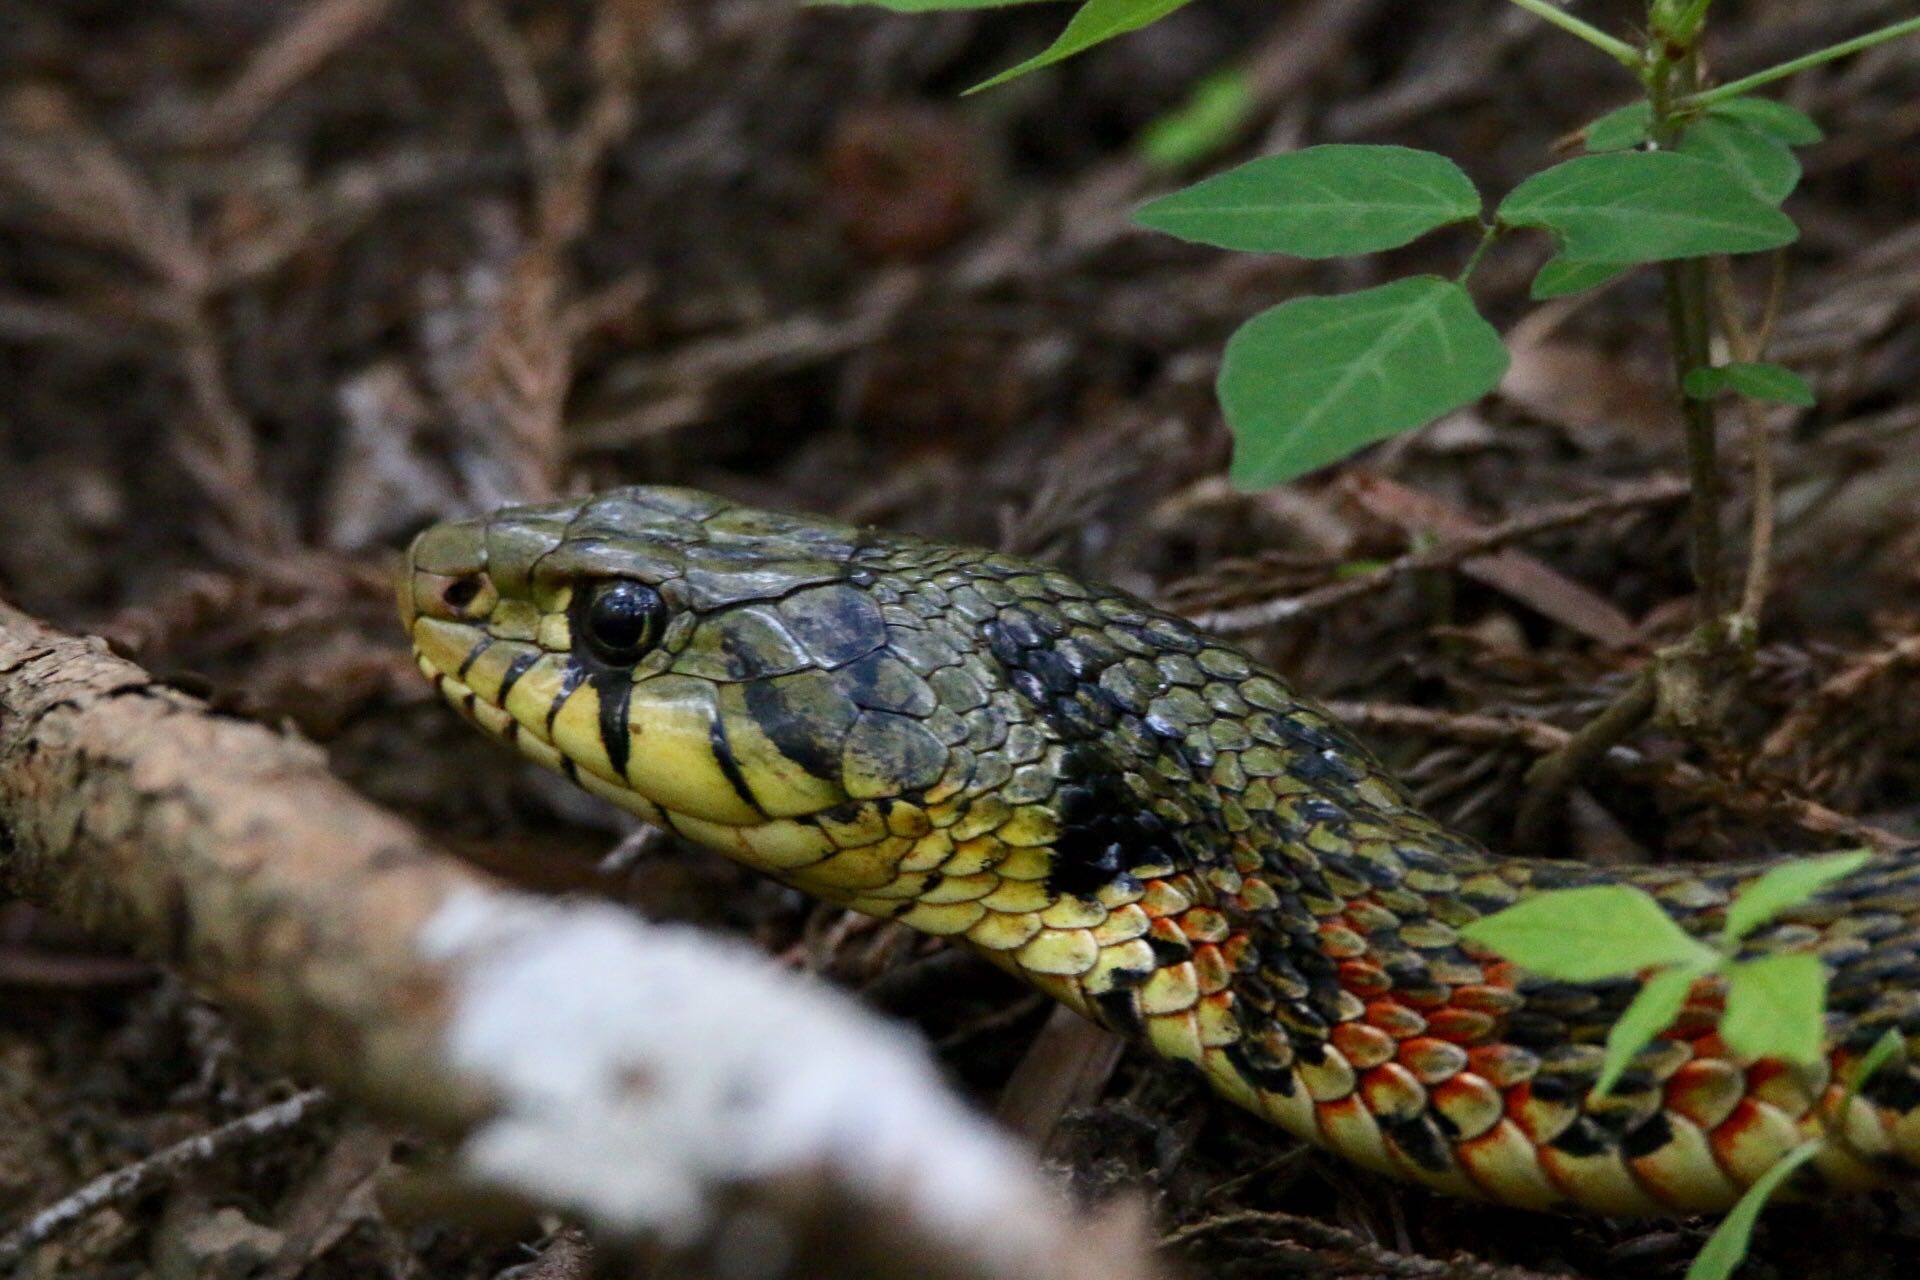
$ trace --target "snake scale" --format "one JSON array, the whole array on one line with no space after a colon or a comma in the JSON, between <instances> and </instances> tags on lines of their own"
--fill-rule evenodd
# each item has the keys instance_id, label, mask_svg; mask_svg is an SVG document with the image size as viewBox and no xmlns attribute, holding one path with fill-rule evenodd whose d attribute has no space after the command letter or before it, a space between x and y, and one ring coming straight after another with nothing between
<instances>
[{"instance_id":1,"label":"snake scale","mask_svg":"<svg viewBox=\"0 0 1920 1280\"><path fill-rule=\"evenodd\" d=\"M1766 865L1602 870L1562 861L1496 857L1430 819L1339 724L1249 657L1127 594L1018 557L741 506L691 489L639 487L432 526L414 541L399 595L419 666L454 709L528 757L648 820L824 899L959 941L1082 1014L1198 1071L1231 1101L1362 1166L1448 1193L1514 1206L1629 1214L1722 1210L1788 1151L1813 1134L1830 1138L1799 1178L1801 1191L1871 1185L1920 1162L1920 1067L1900 1056L1848 1100L1848 1068L1891 1026L1920 1048L1920 848L1881 858L1749 938L1748 951L1813 950L1829 970L1829 1057L1817 1068L1735 1059L1714 1031L1722 993L1714 978L1697 981L1679 1019L1604 1097L1592 1093L1606 1034L1638 987L1633 979L1575 984L1539 979L1461 941L1457 929L1536 890L1624 879L1649 891L1691 932L1716 930L1731 895Z\"/></svg>"}]
</instances>

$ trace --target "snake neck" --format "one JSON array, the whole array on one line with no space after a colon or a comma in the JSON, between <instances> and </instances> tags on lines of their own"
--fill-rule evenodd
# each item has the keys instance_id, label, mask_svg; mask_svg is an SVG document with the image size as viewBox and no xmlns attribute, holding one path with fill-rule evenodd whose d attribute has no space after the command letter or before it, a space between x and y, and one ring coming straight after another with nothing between
<instances>
[{"instance_id":1,"label":"snake neck","mask_svg":"<svg viewBox=\"0 0 1920 1280\"><path fill-rule=\"evenodd\" d=\"M1053 992L1124 1033L1142 1034L1155 999L1139 990L1162 972L1192 963L1197 985L1229 972L1243 994L1238 1019L1288 1029L1290 1046L1269 1045L1275 1067L1303 1053L1312 1057L1335 1025L1351 1019L1368 984L1414 991L1480 983L1482 967L1459 948L1454 929L1518 896L1512 867L1425 816L1364 748L1318 707L1247 657L1134 599L1007 557L964 558L945 550L894 549L867 586L886 603L922 601L934 635L983 639L996 693L966 716L1025 719L1052 743L1035 762L991 734L982 735L963 804L1036 806L1050 835L1042 920L1057 920L1062 938L1091 929L1101 953L1093 968ZM1019 952L1018 968L1039 979L1085 958L1044 933ZM1128 938L1129 923L1144 909L1145 937Z\"/></svg>"}]
</instances>

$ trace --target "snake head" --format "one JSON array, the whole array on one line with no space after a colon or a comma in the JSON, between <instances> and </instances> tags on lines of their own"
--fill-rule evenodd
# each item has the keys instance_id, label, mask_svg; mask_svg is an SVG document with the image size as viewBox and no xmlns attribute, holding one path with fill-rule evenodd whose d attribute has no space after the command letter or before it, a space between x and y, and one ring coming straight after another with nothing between
<instances>
[{"instance_id":1,"label":"snake head","mask_svg":"<svg viewBox=\"0 0 1920 1280\"><path fill-rule=\"evenodd\" d=\"M985 617L1020 595L1089 594L1062 575L1013 559L865 532L827 520L753 510L692 490L641 487L433 526L411 545L400 608L422 670L454 707L492 735L630 811L811 891L877 914L901 915L919 903L920 927L977 924L984 910L974 900L1000 886L1030 908L1046 905L1055 839L1093 799L1090 788L1074 786L1075 754L992 651Z\"/></svg>"}]
</instances>

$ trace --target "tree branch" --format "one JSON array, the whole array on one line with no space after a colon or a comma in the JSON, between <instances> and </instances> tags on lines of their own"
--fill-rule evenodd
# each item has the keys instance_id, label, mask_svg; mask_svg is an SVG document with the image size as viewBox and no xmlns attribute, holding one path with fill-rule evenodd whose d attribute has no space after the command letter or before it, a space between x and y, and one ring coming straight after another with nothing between
<instances>
[{"instance_id":1,"label":"tree branch","mask_svg":"<svg viewBox=\"0 0 1920 1280\"><path fill-rule=\"evenodd\" d=\"M650 926L607 904L555 902L508 889L440 852L332 776L312 744L210 711L91 641L63 635L0 603L0 875L31 899L170 964L219 1002L265 1047L351 1101L457 1142L453 1185L479 1203L509 1199L580 1216L602 1234L698 1255L739 1212L779 1224L793 1247L797 1275L1004 1279L1148 1276L1150 1254L1139 1222L1078 1229L1025 1155L954 1101L915 1044L837 993L778 971L762 957L678 927Z\"/></svg>"}]
</instances>

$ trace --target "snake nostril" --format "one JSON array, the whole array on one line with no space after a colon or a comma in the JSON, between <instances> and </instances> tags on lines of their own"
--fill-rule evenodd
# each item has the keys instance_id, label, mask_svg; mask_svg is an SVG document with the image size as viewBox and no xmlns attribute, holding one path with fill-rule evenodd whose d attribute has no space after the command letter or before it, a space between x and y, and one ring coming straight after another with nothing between
<instances>
[{"instance_id":1,"label":"snake nostril","mask_svg":"<svg viewBox=\"0 0 1920 1280\"><path fill-rule=\"evenodd\" d=\"M442 600L451 609L462 610L472 603L481 592L482 582L478 575L470 575L456 579L447 585L442 592Z\"/></svg>"}]
</instances>

